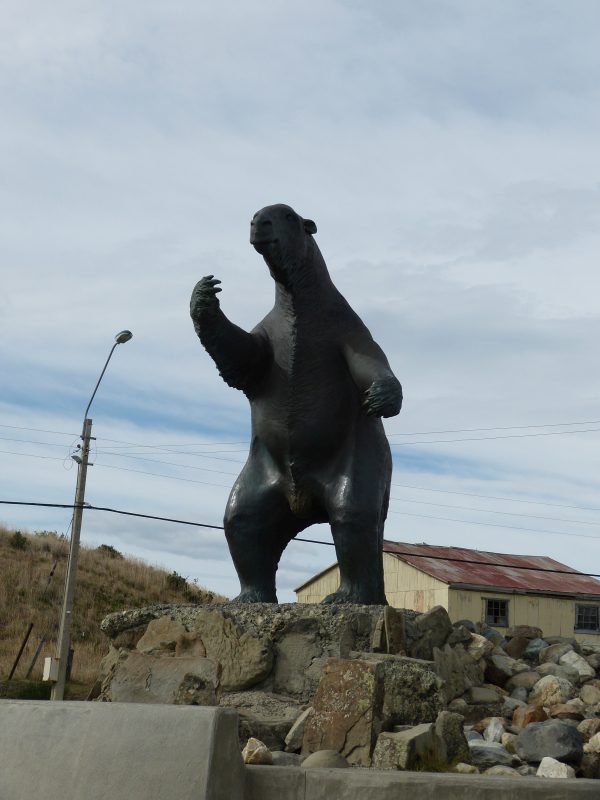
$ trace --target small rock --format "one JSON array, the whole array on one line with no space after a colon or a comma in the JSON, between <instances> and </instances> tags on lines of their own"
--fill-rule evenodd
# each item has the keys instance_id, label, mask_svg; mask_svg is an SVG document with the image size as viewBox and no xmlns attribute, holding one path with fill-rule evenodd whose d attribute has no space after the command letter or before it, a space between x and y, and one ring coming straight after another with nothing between
<instances>
[{"instance_id":1,"label":"small rock","mask_svg":"<svg viewBox=\"0 0 600 800\"><path fill-rule=\"evenodd\" d=\"M528 640L533 640L542 638L542 630L538 627L526 625L516 625L509 628L506 633L507 638L512 639L516 637L522 637Z\"/></svg>"},{"instance_id":2,"label":"small rock","mask_svg":"<svg viewBox=\"0 0 600 800\"><path fill-rule=\"evenodd\" d=\"M500 632L484 623L479 623L479 632L488 639L493 642L493 644L502 648L503 649L507 646L507 641Z\"/></svg>"},{"instance_id":3,"label":"small rock","mask_svg":"<svg viewBox=\"0 0 600 800\"><path fill-rule=\"evenodd\" d=\"M597 779L600 778L600 753L585 753L585 751L579 768L581 777L593 779Z\"/></svg>"},{"instance_id":4,"label":"small rock","mask_svg":"<svg viewBox=\"0 0 600 800\"><path fill-rule=\"evenodd\" d=\"M567 643L556 643L548 646L539 653L539 660L540 664L550 661L555 663L559 663L559 658L569 651L573 651L572 645Z\"/></svg>"},{"instance_id":5,"label":"small rock","mask_svg":"<svg viewBox=\"0 0 600 800\"><path fill-rule=\"evenodd\" d=\"M504 699L502 707L501 713L503 717L507 719L512 720L515 709L520 707L524 707L526 703L520 700L515 699L512 697L508 697Z\"/></svg>"},{"instance_id":6,"label":"small rock","mask_svg":"<svg viewBox=\"0 0 600 800\"><path fill-rule=\"evenodd\" d=\"M559 658L559 664L573 667L578 673L581 681L588 680L591 678L595 678L595 671L585 659L584 657L572 651L568 651Z\"/></svg>"},{"instance_id":7,"label":"small rock","mask_svg":"<svg viewBox=\"0 0 600 800\"><path fill-rule=\"evenodd\" d=\"M465 647L468 653L476 662L486 655L492 652L494 645L490 640L483 636L472 632L469 644Z\"/></svg>"},{"instance_id":8,"label":"small rock","mask_svg":"<svg viewBox=\"0 0 600 800\"><path fill-rule=\"evenodd\" d=\"M574 720L578 722L583 721L584 716L578 708L568 703L563 704L556 704L549 709L549 715L551 718L555 718L563 720Z\"/></svg>"},{"instance_id":9,"label":"small rock","mask_svg":"<svg viewBox=\"0 0 600 800\"><path fill-rule=\"evenodd\" d=\"M524 764L516 768L516 771L522 776L535 776L537 772L535 767L528 764Z\"/></svg>"},{"instance_id":10,"label":"small rock","mask_svg":"<svg viewBox=\"0 0 600 800\"><path fill-rule=\"evenodd\" d=\"M500 742L505 749L512 754L516 754L516 743L517 735L509 732L503 732Z\"/></svg>"},{"instance_id":11,"label":"small rock","mask_svg":"<svg viewBox=\"0 0 600 800\"><path fill-rule=\"evenodd\" d=\"M458 627L462 627L466 628L469 632L473 633L476 631L475 624L470 620L460 620L455 623L453 623L453 627L457 628Z\"/></svg>"},{"instance_id":12,"label":"small rock","mask_svg":"<svg viewBox=\"0 0 600 800\"><path fill-rule=\"evenodd\" d=\"M506 749L499 743L495 742L482 742L470 741L469 746L472 760L475 765L483 769L493 766L498 765L512 766L515 761L518 763L518 759L512 754L508 753Z\"/></svg>"},{"instance_id":13,"label":"small rock","mask_svg":"<svg viewBox=\"0 0 600 800\"><path fill-rule=\"evenodd\" d=\"M473 741L484 741L484 738L482 734L477 731L473 730L471 730L466 733L466 738L468 742Z\"/></svg>"},{"instance_id":14,"label":"small rock","mask_svg":"<svg viewBox=\"0 0 600 800\"><path fill-rule=\"evenodd\" d=\"M531 640L522 654L522 658L531 661L537 662L540 652L548 647L548 645L546 641L540 638Z\"/></svg>"},{"instance_id":15,"label":"small rock","mask_svg":"<svg viewBox=\"0 0 600 800\"><path fill-rule=\"evenodd\" d=\"M245 764L262 765L272 765L273 763L272 753L266 745L258 739L251 737L242 751L242 757Z\"/></svg>"},{"instance_id":16,"label":"small rock","mask_svg":"<svg viewBox=\"0 0 600 800\"><path fill-rule=\"evenodd\" d=\"M272 761L272 765L277 766L293 766L297 767L301 765L303 760L302 756L298 754L281 751L271 751Z\"/></svg>"},{"instance_id":17,"label":"small rock","mask_svg":"<svg viewBox=\"0 0 600 800\"><path fill-rule=\"evenodd\" d=\"M463 644L465 645L470 642L471 638L471 634L469 630L462 626L454 626L454 630L449 636L446 643L453 647L457 644Z\"/></svg>"},{"instance_id":18,"label":"small rock","mask_svg":"<svg viewBox=\"0 0 600 800\"><path fill-rule=\"evenodd\" d=\"M520 730L526 727L532 722L541 722L547 720L548 716L543 707L535 704L531 704L517 708L514 710L512 721L513 726Z\"/></svg>"},{"instance_id":19,"label":"small rock","mask_svg":"<svg viewBox=\"0 0 600 800\"><path fill-rule=\"evenodd\" d=\"M467 693L468 702L472 704L487 704L499 702L502 696L499 690L483 687L471 687Z\"/></svg>"},{"instance_id":20,"label":"small rock","mask_svg":"<svg viewBox=\"0 0 600 800\"><path fill-rule=\"evenodd\" d=\"M499 717L493 717L490 721L483 734L484 739L489 742L500 742L505 729L503 722Z\"/></svg>"},{"instance_id":21,"label":"small rock","mask_svg":"<svg viewBox=\"0 0 600 800\"><path fill-rule=\"evenodd\" d=\"M505 649L507 654L515 659L520 658L530 642L530 639L523 636L516 636L511 638Z\"/></svg>"},{"instance_id":22,"label":"small rock","mask_svg":"<svg viewBox=\"0 0 600 800\"><path fill-rule=\"evenodd\" d=\"M510 678L506 685L507 690L511 692L518 687L522 687L529 691L540 679L540 674L536 671L529 671L525 672L521 672Z\"/></svg>"},{"instance_id":23,"label":"small rock","mask_svg":"<svg viewBox=\"0 0 600 800\"><path fill-rule=\"evenodd\" d=\"M536 774L538 777L553 778L575 778L575 770L570 766L551 757L544 757L541 761Z\"/></svg>"},{"instance_id":24,"label":"small rock","mask_svg":"<svg viewBox=\"0 0 600 800\"><path fill-rule=\"evenodd\" d=\"M579 673L572 667L568 665L561 665L550 661L539 665L536 669L542 678L547 675L552 675L567 680L574 685L578 684L580 681Z\"/></svg>"},{"instance_id":25,"label":"small rock","mask_svg":"<svg viewBox=\"0 0 600 800\"><path fill-rule=\"evenodd\" d=\"M593 736L600 731L600 718L592 718L583 720L577 727L578 731L582 734L583 737L586 742Z\"/></svg>"},{"instance_id":26,"label":"small rock","mask_svg":"<svg viewBox=\"0 0 600 800\"><path fill-rule=\"evenodd\" d=\"M415 726L408 730L396 733L390 732L384 732L379 735L372 757L372 766L378 769L393 769L412 770L421 768L426 764L430 766L432 761L438 760L438 743L433 724L427 723Z\"/></svg>"},{"instance_id":27,"label":"small rock","mask_svg":"<svg viewBox=\"0 0 600 800\"><path fill-rule=\"evenodd\" d=\"M463 731L463 718L461 715L445 710L439 713L434 724L434 736L437 740L436 745L436 751L443 762L450 763L461 760L465 760L469 758L469 747Z\"/></svg>"},{"instance_id":28,"label":"small rock","mask_svg":"<svg viewBox=\"0 0 600 800\"><path fill-rule=\"evenodd\" d=\"M496 765L489 768L484 771L484 774L489 775L503 776L512 777L521 777L520 773L515 769L511 767L503 765Z\"/></svg>"},{"instance_id":29,"label":"small rock","mask_svg":"<svg viewBox=\"0 0 600 800\"><path fill-rule=\"evenodd\" d=\"M581 699L585 705L595 705L600 703L600 688L590 683L586 683L580 691L579 695Z\"/></svg>"},{"instance_id":30,"label":"small rock","mask_svg":"<svg viewBox=\"0 0 600 800\"><path fill-rule=\"evenodd\" d=\"M527 703L528 695L528 690L523 686L519 686L512 689L510 696L513 699L525 704Z\"/></svg>"},{"instance_id":31,"label":"small rock","mask_svg":"<svg viewBox=\"0 0 600 800\"><path fill-rule=\"evenodd\" d=\"M320 768L324 769L339 768L348 768L349 764L344 757L334 750L321 750L313 753L302 761L301 767L307 769L315 769Z\"/></svg>"},{"instance_id":32,"label":"small rock","mask_svg":"<svg viewBox=\"0 0 600 800\"><path fill-rule=\"evenodd\" d=\"M587 663L598 672L600 669L600 653L594 653L585 656Z\"/></svg>"},{"instance_id":33,"label":"small rock","mask_svg":"<svg viewBox=\"0 0 600 800\"><path fill-rule=\"evenodd\" d=\"M589 738L588 742L584 744L584 752L589 753L600 753L600 732L593 735Z\"/></svg>"},{"instance_id":34,"label":"small rock","mask_svg":"<svg viewBox=\"0 0 600 800\"><path fill-rule=\"evenodd\" d=\"M479 774L478 768L474 765L466 763L461 762L452 767L452 772L462 774Z\"/></svg>"},{"instance_id":35,"label":"small rock","mask_svg":"<svg viewBox=\"0 0 600 800\"><path fill-rule=\"evenodd\" d=\"M306 722L309 716L312 712L312 707L309 707L299 715L293 724L285 738L285 748L287 752L295 753L301 750Z\"/></svg>"},{"instance_id":36,"label":"small rock","mask_svg":"<svg viewBox=\"0 0 600 800\"><path fill-rule=\"evenodd\" d=\"M551 675L547 675L539 680L532 689L529 698L530 703L536 703L548 707L560 703L564 703L573 696L574 690L571 683L563 679Z\"/></svg>"},{"instance_id":37,"label":"small rock","mask_svg":"<svg viewBox=\"0 0 600 800\"><path fill-rule=\"evenodd\" d=\"M436 606L429 611L416 617L414 621L415 627L422 636L413 643L410 654L413 658L419 658L427 660L433 660L433 647L442 648L446 641L453 631L453 627L446 609L441 606Z\"/></svg>"},{"instance_id":38,"label":"small rock","mask_svg":"<svg viewBox=\"0 0 600 800\"><path fill-rule=\"evenodd\" d=\"M486 681L499 686L503 687L515 672L516 660L507 655L498 655L492 654L486 658L487 664L485 674Z\"/></svg>"}]
</instances>

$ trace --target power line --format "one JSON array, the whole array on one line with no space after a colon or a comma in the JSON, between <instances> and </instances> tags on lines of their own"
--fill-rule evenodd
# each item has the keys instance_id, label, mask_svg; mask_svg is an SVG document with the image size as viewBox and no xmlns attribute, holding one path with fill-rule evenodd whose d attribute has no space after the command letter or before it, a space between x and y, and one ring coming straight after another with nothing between
<instances>
[{"instance_id":1,"label":"power line","mask_svg":"<svg viewBox=\"0 0 600 800\"><path fill-rule=\"evenodd\" d=\"M411 503L420 504L437 507L460 510L464 510L481 513L496 514L511 516L515 516L533 519L537 519L575 524L581 524L597 526L600 524L595 521L577 520L530 514L503 511L490 509L476 508L446 504L400 498L391 497L390 499L396 502Z\"/></svg>"},{"instance_id":2,"label":"power line","mask_svg":"<svg viewBox=\"0 0 600 800\"><path fill-rule=\"evenodd\" d=\"M120 466L97 463L95 466L103 468L112 469L156 477L165 478L178 481L204 485L231 489L231 485L227 484L220 484L174 476L161 473L154 473Z\"/></svg>"},{"instance_id":3,"label":"power line","mask_svg":"<svg viewBox=\"0 0 600 800\"><path fill-rule=\"evenodd\" d=\"M471 521L473 520L456 519L415 513L390 510L390 513L407 516L430 519L446 521L464 524L477 525L513 530L523 531L533 533L549 535L557 535L600 540L600 536L596 536L576 533L553 531L542 529L532 529L520 526L504 525L498 523Z\"/></svg>"},{"instance_id":4,"label":"power line","mask_svg":"<svg viewBox=\"0 0 600 800\"><path fill-rule=\"evenodd\" d=\"M100 455L111 455L123 458L127 458L144 461L152 463L162 464L185 469L197 470L233 476L237 476L238 472L232 472L213 469L167 461L143 457L138 455L132 455L107 451L98 451Z\"/></svg>"},{"instance_id":5,"label":"power line","mask_svg":"<svg viewBox=\"0 0 600 800\"><path fill-rule=\"evenodd\" d=\"M50 430L46 429L33 428L20 426L16 426L0 424L0 428L4 428L16 430L22 430L36 432L41 432L53 434L69 436L73 437L77 437L81 434L75 433L71 433L59 431Z\"/></svg>"},{"instance_id":6,"label":"power line","mask_svg":"<svg viewBox=\"0 0 600 800\"><path fill-rule=\"evenodd\" d=\"M514 565L483 561L432 555L418 554L401 551L394 551L394 555L400 555L452 562L464 563L541 572L575 575L590 577L600 577L600 573L584 573L574 570L559 570L546 567ZM101 507L85 503L83 507L86 511L91 510L102 511L120 515L153 520L169 522L182 525L219 530L224 530L223 526L180 519L127 511L110 507ZM75 504L66 504L0 500L0 504L58 508L76 508ZM292 541L308 542L328 546L335 546L334 543L316 540L293 537ZM597 537L585 537L589 538L599 538Z\"/></svg>"},{"instance_id":7,"label":"power line","mask_svg":"<svg viewBox=\"0 0 600 800\"><path fill-rule=\"evenodd\" d=\"M500 426L481 428L455 429L431 431L421 431L409 433L389 433L388 436L434 435L454 433L477 432L481 432L497 430L517 430L548 427L563 427L577 425L595 425L600 424L600 420L594 420L592 421L553 423L530 425Z\"/></svg>"},{"instance_id":8,"label":"power line","mask_svg":"<svg viewBox=\"0 0 600 800\"><path fill-rule=\"evenodd\" d=\"M451 490L446 490L396 483L392 482L391 486L415 490L449 494L486 499L502 501L528 504L587 511L600 511L600 508L576 506L576 505L559 504L540 501L529 500L499 496L493 496L476 493L470 493Z\"/></svg>"},{"instance_id":9,"label":"power line","mask_svg":"<svg viewBox=\"0 0 600 800\"><path fill-rule=\"evenodd\" d=\"M542 432L526 434L514 434L493 436L460 438L441 440L424 440L412 442L401 442L403 443L394 442L390 443L392 447L409 447L415 445L438 444L465 442L485 441L520 438L531 438L552 436L571 435L590 432L599 432L600 428L590 428L574 431L560 431Z\"/></svg>"}]
</instances>

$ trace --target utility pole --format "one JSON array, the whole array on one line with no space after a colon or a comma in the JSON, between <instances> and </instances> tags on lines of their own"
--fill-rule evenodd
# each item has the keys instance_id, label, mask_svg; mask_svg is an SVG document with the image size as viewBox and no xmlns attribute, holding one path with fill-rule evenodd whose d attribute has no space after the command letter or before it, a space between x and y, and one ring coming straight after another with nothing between
<instances>
[{"instance_id":1,"label":"utility pole","mask_svg":"<svg viewBox=\"0 0 600 800\"><path fill-rule=\"evenodd\" d=\"M56 657L45 658L43 680L52 682L51 700L63 701L70 647L70 637L79 552L79 545L85 497L85 492L92 424L92 420L88 417L88 413L115 349L119 345L128 342L132 337L130 330L124 330L115 335L115 343L113 344L84 413L81 455L72 456L79 465L74 506L69 557L67 568L59 634L57 645Z\"/></svg>"},{"instance_id":2,"label":"utility pole","mask_svg":"<svg viewBox=\"0 0 600 800\"><path fill-rule=\"evenodd\" d=\"M56 678L51 690L51 700L63 700L65 687L70 645L70 637L79 552L79 546L85 496L85 491L92 425L92 420L85 417L81 437L83 441L77 479L69 557L66 574L64 596L56 654L57 669Z\"/></svg>"}]
</instances>

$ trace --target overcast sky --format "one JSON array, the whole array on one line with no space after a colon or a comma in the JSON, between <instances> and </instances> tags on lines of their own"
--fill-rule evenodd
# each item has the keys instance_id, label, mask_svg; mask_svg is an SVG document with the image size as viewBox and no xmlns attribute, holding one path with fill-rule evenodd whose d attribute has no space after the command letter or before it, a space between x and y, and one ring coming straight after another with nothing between
<instances>
[{"instance_id":1,"label":"overcast sky","mask_svg":"<svg viewBox=\"0 0 600 800\"><path fill-rule=\"evenodd\" d=\"M600 573L600 277L598 267L600 244L600 5L593 0L420 0L323 0L250 2L5 0L0 21L0 199L0 375L0 499L71 503L77 474L69 455L80 431L83 412L117 330L130 328L135 338L117 350L92 408L96 445L85 499L94 504L220 525L229 490L246 456L250 416L244 396L224 385L196 337L188 315L189 293L200 276L214 272L222 281L221 308L237 323L250 329L272 306L274 286L262 259L248 244L249 219L262 205L285 202L318 224L317 240L337 286L368 325L405 388L402 415L387 421L395 467L387 539L546 555L583 570ZM83 542L114 545L233 597L239 586L220 532L91 512L84 516ZM291 542L278 571L279 600L294 600L293 588L334 560L332 547ZM10 526L67 530L69 512L3 506L0 518ZM304 534L331 542L323 525Z\"/></svg>"}]
</instances>

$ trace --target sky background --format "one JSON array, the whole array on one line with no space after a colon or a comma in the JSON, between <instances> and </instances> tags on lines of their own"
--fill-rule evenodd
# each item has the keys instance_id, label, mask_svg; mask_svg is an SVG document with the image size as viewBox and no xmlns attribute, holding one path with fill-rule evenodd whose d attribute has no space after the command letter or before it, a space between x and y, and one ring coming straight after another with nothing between
<instances>
[{"instance_id":1,"label":"sky background","mask_svg":"<svg viewBox=\"0 0 600 800\"><path fill-rule=\"evenodd\" d=\"M224 384L196 337L188 313L189 295L198 278L213 273L222 280L221 308L239 325L252 328L273 306L273 283L262 259L248 244L249 219L262 206L283 201L318 224L316 237L337 286L369 327L405 388L402 415L386 421L395 464L387 539L551 556L583 571L600 572L600 275L597 264L600 247L600 5L594 0L436 0L327 0L240 2L112 2L5 0L0 21L0 266L0 499L70 503L77 473L70 456L80 430L84 410L117 330L130 328L135 338L116 351L92 408L95 444L85 500L93 504L220 525L230 487L246 457L250 415L245 397ZM239 585L221 532L91 512L84 514L83 543L107 543L233 597ZM292 542L284 554L278 575L279 600L294 600L293 589L334 560L333 547ZM70 512L3 505L0 518L8 526L66 531ZM328 528L319 525L303 535L331 542Z\"/></svg>"}]
</instances>

